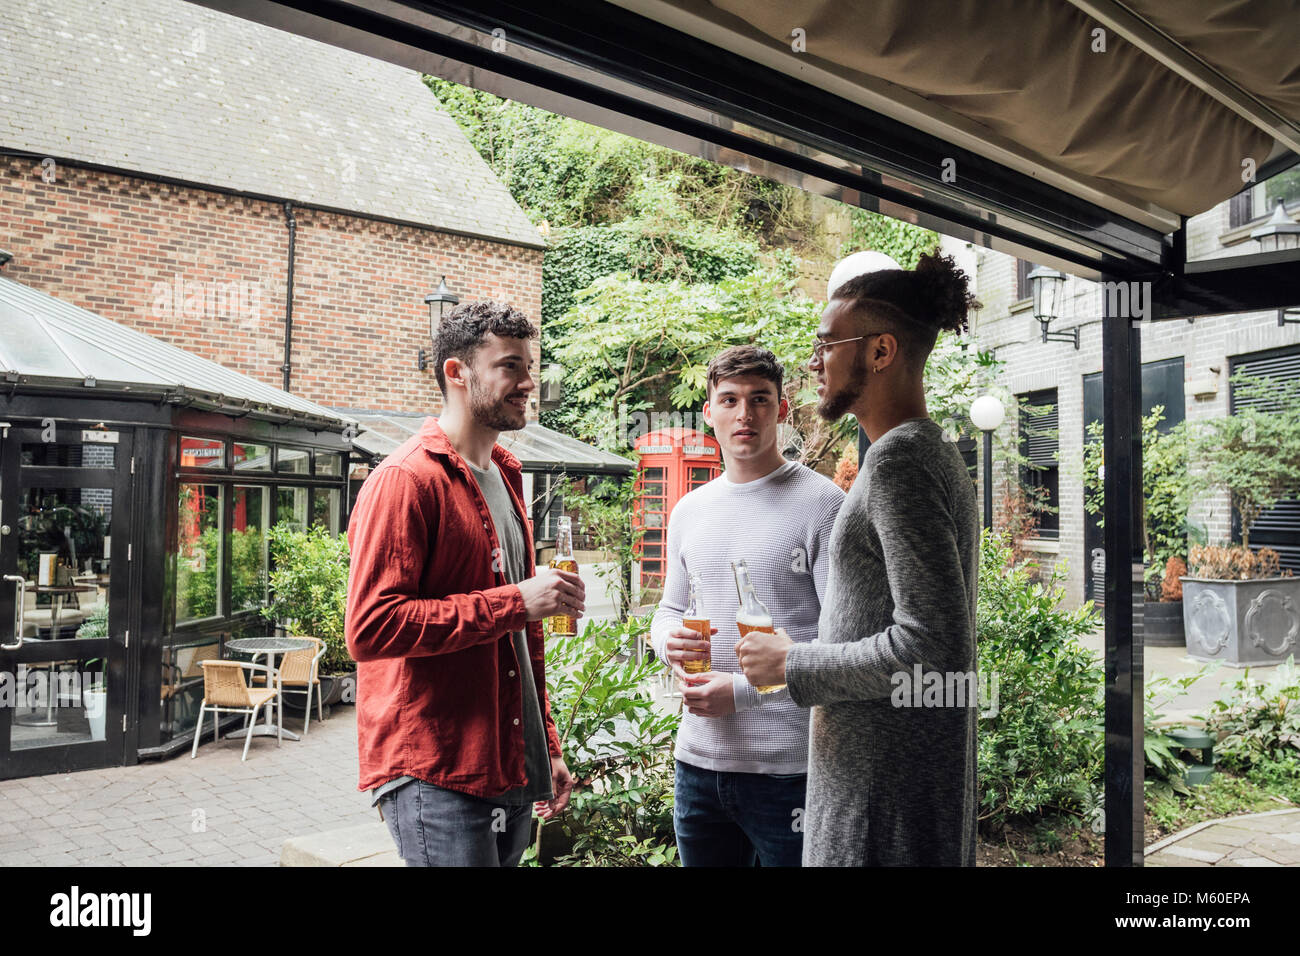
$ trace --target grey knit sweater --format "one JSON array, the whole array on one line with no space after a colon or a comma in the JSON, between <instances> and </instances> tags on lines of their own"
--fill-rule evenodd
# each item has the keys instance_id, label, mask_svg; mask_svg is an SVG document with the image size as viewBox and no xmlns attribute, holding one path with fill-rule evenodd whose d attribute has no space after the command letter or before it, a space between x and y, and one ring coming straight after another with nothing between
<instances>
[{"instance_id":1,"label":"grey knit sweater","mask_svg":"<svg viewBox=\"0 0 1300 956\"><path fill-rule=\"evenodd\" d=\"M868 449L862 469L838 515L830 540L831 564L816 642L791 646L785 673L792 700L811 709L809 772L803 858L804 865L975 865L977 695L947 694L939 706L897 706L922 700L902 692L903 678L934 671L944 675L946 688L958 689L950 675L966 675L974 688L976 591L979 526L973 485L956 449L930 419L911 419L890 430Z\"/></svg>"}]
</instances>

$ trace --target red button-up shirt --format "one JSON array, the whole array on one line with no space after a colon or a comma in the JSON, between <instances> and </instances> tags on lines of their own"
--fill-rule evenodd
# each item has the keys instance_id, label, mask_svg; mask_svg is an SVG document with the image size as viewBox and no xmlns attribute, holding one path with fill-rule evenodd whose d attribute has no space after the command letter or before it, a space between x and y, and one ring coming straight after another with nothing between
<instances>
[{"instance_id":1,"label":"red button-up shirt","mask_svg":"<svg viewBox=\"0 0 1300 956\"><path fill-rule=\"evenodd\" d=\"M358 663L357 714L360 774L359 789L365 791L406 774L448 789L483 797L495 797L526 783L520 669L511 634L526 626L531 665L552 757L562 753L546 690L542 623L528 622L520 588L506 582L492 515L472 475L435 418L426 418L421 430L378 465L361 488L349 525L351 557L345 629L348 651ZM522 473L519 461L498 444L491 451L528 533L525 544L528 576L535 574L531 527L522 503Z\"/></svg>"}]
</instances>

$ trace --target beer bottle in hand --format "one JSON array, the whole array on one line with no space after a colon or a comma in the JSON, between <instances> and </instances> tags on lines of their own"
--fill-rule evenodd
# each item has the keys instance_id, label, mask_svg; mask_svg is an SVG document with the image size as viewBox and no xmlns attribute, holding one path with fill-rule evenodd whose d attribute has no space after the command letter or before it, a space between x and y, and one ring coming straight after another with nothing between
<instances>
[{"instance_id":1,"label":"beer bottle in hand","mask_svg":"<svg viewBox=\"0 0 1300 956\"><path fill-rule=\"evenodd\" d=\"M703 610L699 595L702 590L699 576L693 573L689 575L689 595L688 604L683 616L682 627L699 632L701 640L709 642L711 630L708 615ZM683 670L689 674L707 673L711 668L711 660L709 655L702 659L683 661Z\"/></svg>"},{"instance_id":2,"label":"beer bottle in hand","mask_svg":"<svg viewBox=\"0 0 1300 956\"><path fill-rule=\"evenodd\" d=\"M568 515L559 517L555 554L549 564L551 568L578 573L578 564L573 554L571 520ZM577 633L577 617L561 614L552 616L548 619L551 633L558 636L571 636Z\"/></svg>"},{"instance_id":3,"label":"beer bottle in hand","mask_svg":"<svg viewBox=\"0 0 1300 956\"><path fill-rule=\"evenodd\" d=\"M737 627L741 638L753 631L775 632L773 620L768 610L757 598L746 561L742 559L731 563L736 582L739 601L737 616ZM760 694L765 694L777 692L785 688L785 683L774 685L754 685Z\"/></svg>"}]
</instances>

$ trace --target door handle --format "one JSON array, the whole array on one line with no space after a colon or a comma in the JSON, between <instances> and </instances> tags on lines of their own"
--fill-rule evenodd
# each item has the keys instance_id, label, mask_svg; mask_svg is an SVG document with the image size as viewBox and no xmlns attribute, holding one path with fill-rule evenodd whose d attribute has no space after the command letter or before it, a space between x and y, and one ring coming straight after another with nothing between
<instances>
[{"instance_id":1,"label":"door handle","mask_svg":"<svg viewBox=\"0 0 1300 956\"><path fill-rule=\"evenodd\" d=\"M25 595L26 579L19 575L4 575L4 580L16 582L17 586L15 593L16 599L14 621L16 642L12 644L0 644L0 649L7 650L15 650L21 648L23 641Z\"/></svg>"}]
</instances>

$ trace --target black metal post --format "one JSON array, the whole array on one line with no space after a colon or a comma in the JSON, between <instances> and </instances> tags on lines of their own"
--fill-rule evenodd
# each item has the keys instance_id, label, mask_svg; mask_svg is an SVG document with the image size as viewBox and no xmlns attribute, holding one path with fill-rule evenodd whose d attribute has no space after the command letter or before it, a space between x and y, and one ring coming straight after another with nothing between
<instances>
[{"instance_id":1,"label":"black metal post","mask_svg":"<svg viewBox=\"0 0 1300 956\"><path fill-rule=\"evenodd\" d=\"M1133 586L1133 567L1141 564L1141 528L1143 503L1141 489L1141 374L1140 333L1128 315L1104 315L1103 344L1105 543L1105 860L1107 866L1141 866L1143 861L1144 793L1144 709L1141 638L1134 635L1134 605L1142 599Z\"/></svg>"},{"instance_id":2,"label":"black metal post","mask_svg":"<svg viewBox=\"0 0 1300 956\"><path fill-rule=\"evenodd\" d=\"M985 529L991 530L993 526L992 468L992 432L985 430L983 434L983 502L984 524Z\"/></svg>"}]
</instances>

